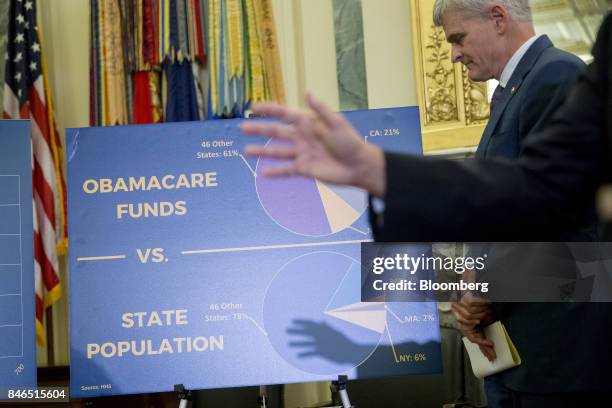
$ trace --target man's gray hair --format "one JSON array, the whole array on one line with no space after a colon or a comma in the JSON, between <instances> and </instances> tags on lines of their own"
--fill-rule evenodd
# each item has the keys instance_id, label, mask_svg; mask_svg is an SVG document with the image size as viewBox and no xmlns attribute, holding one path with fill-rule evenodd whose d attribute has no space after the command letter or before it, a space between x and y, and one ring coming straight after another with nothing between
<instances>
[{"instance_id":1,"label":"man's gray hair","mask_svg":"<svg viewBox=\"0 0 612 408\"><path fill-rule=\"evenodd\" d=\"M532 21L532 15L529 0L435 0L433 11L433 21L436 26L442 26L444 14L449 10L458 11L466 13L474 16L481 15L485 15L491 5L498 4L506 8L508 11L516 20L526 22Z\"/></svg>"}]
</instances>

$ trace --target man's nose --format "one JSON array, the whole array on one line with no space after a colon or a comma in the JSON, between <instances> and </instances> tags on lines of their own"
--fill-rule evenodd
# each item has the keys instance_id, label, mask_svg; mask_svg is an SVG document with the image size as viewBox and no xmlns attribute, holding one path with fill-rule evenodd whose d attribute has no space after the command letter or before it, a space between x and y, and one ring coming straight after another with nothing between
<instances>
[{"instance_id":1,"label":"man's nose","mask_svg":"<svg viewBox=\"0 0 612 408\"><path fill-rule=\"evenodd\" d=\"M461 51L454 45L453 44L451 51L451 59L453 63L463 62L462 61L462 56L463 58Z\"/></svg>"}]
</instances>

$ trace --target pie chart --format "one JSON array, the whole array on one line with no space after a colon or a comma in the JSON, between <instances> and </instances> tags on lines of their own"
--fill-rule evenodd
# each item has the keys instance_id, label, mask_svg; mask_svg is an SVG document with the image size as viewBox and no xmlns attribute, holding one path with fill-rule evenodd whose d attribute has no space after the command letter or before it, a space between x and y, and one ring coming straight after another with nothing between
<instances>
[{"instance_id":1,"label":"pie chart","mask_svg":"<svg viewBox=\"0 0 612 408\"><path fill-rule=\"evenodd\" d=\"M329 185L315 179L303 177L273 178L264 176L261 171L268 166L273 167L285 164L283 160L267 159L259 159L256 170L256 188L259 201L269 217L282 227L296 234L308 236L324 236L334 234L351 226L363 213L367 207L367 196L364 191L350 187ZM283 142L275 140L267 143L281 146Z\"/></svg>"},{"instance_id":2,"label":"pie chart","mask_svg":"<svg viewBox=\"0 0 612 408\"><path fill-rule=\"evenodd\" d=\"M263 312L265 329L268 334L268 338L276 352L288 363L305 372L323 375L333 375L342 373L357 367L373 353L380 341L386 326L386 312L383 304L360 302L361 265L358 261L337 252L320 251L296 257L281 268L272 281L265 295Z\"/></svg>"},{"instance_id":3,"label":"pie chart","mask_svg":"<svg viewBox=\"0 0 612 408\"><path fill-rule=\"evenodd\" d=\"M365 362L377 362L389 373L398 374L416 372L440 365L438 354L429 349L430 360L419 365L405 364L398 360L404 354L425 352L424 344L434 344L438 351L440 337L436 302L361 302L361 265L359 261L338 252L320 251L298 256L282 266L270 283L265 295L263 309L264 326L270 342L277 353L292 366L305 372L321 375L338 375L357 368Z\"/></svg>"}]
</instances>

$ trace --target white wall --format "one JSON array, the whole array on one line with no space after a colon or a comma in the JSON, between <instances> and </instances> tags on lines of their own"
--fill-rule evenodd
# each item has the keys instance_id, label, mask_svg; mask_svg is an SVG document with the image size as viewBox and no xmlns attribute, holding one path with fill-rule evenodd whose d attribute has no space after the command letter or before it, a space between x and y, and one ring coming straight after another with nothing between
<instances>
[{"instance_id":1,"label":"white wall","mask_svg":"<svg viewBox=\"0 0 612 408\"><path fill-rule=\"evenodd\" d=\"M417 105L417 98L415 76L413 66L413 50L412 43L410 5L408 0L362 0L364 31L364 41L367 75L369 108L380 108Z\"/></svg>"},{"instance_id":2,"label":"white wall","mask_svg":"<svg viewBox=\"0 0 612 408\"><path fill-rule=\"evenodd\" d=\"M54 0L52 1L39 1L39 11L42 17L41 22L50 80L55 103L56 117L62 133L65 127L77 127L88 126L89 122L89 27L90 23L89 8L89 0Z\"/></svg>"},{"instance_id":3,"label":"white wall","mask_svg":"<svg viewBox=\"0 0 612 408\"><path fill-rule=\"evenodd\" d=\"M301 106L305 89L315 93L333 108L338 110L339 102L337 82L332 0L274 0L279 36L279 43L289 105ZM364 31L364 42L368 88L369 108L378 108L417 105L416 87L413 64L410 6L408 0L362 0Z\"/></svg>"}]
</instances>

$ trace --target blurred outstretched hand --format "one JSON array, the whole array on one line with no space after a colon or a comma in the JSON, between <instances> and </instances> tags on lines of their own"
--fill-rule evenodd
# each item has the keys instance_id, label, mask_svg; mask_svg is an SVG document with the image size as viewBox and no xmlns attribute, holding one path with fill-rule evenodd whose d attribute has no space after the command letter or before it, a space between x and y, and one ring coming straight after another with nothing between
<instances>
[{"instance_id":1,"label":"blurred outstretched hand","mask_svg":"<svg viewBox=\"0 0 612 408\"><path fill-rule=\"evenodd\" d=\"M264 169L264 175L272 177L294 176L298 175L317 178L322 181L340 185L348 185L364 189L375 196L384 197L385 189L385 161L383 152L379 148L365 143L352 126L341 114L334 112L311 94L307 94L306 101L309 110L301 110L273 103L257 104L253 106L253 113L275 119L279 121L245 121L240 129L246 134L282 140L286 143L270 143L265 146L259 145L247 145L246 150L247 155L287 160L277 166L270 166Z\"/></svg>"}]
</instances>

